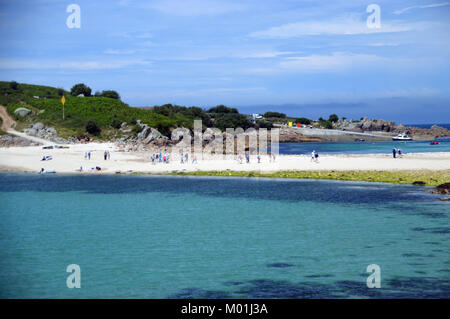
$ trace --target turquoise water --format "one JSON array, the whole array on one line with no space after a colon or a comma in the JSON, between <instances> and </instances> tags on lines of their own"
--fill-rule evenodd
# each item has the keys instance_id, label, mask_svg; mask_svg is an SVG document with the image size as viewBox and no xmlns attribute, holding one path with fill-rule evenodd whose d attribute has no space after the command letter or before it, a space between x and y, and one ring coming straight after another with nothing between
<instances>
[{"instance_id":1,"label":"turquoise water","mask_svg":"<svg viewBox=\"0 0 450 319\"><path fill-rule=\"evenodd\" d=\"M436 139L441 143L437 145L430 145L429 141L425 142L420 141L400 142L389 141L387 142L352 142L340 143L332 142L310 143L279 143L279 154L310 154L314 150L317 152L324 154L378 154L382 153L391 154L393 148L401 148L404 154L411 153L434 152L450 152L450 139L446 138Z\"/></svg>"},{"instance_id":2,"label":"turquoise water","mask_svg":"<svg viewBox=\"0 0 450 319\"><path fill-rule=\"evenodd\" d=\"M20 174L0 174L0 298L300 298L407 298L450 298L450 204L441 201L426 188L381 184L303 180L120 176L44 176ZM66 288L66 266L77 263L81 268L81 289ZM366 288L366 266L377 263L381 268L381 289Z\"/></svg>"}]
</instances>

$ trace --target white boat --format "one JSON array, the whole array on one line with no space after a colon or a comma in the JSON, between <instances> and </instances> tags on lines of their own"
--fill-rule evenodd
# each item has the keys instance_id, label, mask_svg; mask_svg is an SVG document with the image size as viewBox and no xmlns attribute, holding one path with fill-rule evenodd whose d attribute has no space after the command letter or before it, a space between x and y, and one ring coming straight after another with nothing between
<instances>
[{"instance_id":1,"label":"white boat","mask_svg":"<svg viewBox=\"0 0 450 319\"><path fill-rule=\"evenodd\" d=\"M392 137L392 140L395 141L412 141L412 138L407 135L406 133L401 133L403 134L399 134L395 137Z\"/></svg>"}]
</instances>

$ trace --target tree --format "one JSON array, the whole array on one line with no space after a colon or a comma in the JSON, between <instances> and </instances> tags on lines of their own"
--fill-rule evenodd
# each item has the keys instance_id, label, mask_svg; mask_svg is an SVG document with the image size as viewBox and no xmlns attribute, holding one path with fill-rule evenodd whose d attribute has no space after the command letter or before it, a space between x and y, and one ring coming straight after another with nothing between
<instances>
[{"instance_id":1,"label":"tree","mask_svg":"<svg viewBox=\"0 0 450 319\"><path fill-rule=\"evenodd\" d=\"M65 92L63 88L59 88L58 87L57 92L59 96L63 96Z\"/></svg>"},{"instance_id":2,"label":"tree","mask_svg":"<svg viewBox=\"0 0 450 319\"><path fill-rule=\"evenodd\" d=\"M101 130L98 126L95 120L91 119L87 121L86 124L85 128L87 132L93 135L100 135Z\"/></svg>"},{"instance_id":3,"label":"tree","mask_svg":"<svg viewBox=\"0 0 450 319\"><path fill-rule=\"evenodd\" d=\"M115 99L120 100L120 96L116 91L112 90L106 90L102 91L101 95L102 97L106 97Z\"/></svg>"},{"instance_id":4,"label":"tree","mask_svg":"<svg viewBox=\"0 0 450 319\"><path fill-rule=\"evenodd\" d=\"M268 118L286 118L286 114L278 112L270 112L270 111L265 113L264 112L263 117Z\"/></svg>"},{"instance_id":5,"label":"tree","mask_svg":"<svg viewBox=\"0 0 450 319\"><path fill-rule=\"evenodd\" d=\"M72 87L70 92L72 96L77 96L81 94L82 94L86 97L91 96L91 88L82 83L78 83L80 84L77 84Z\"/></svg>"},{"instance_id":6,"label":"tree","mask_svg":"<svg viewBox=\"0 0 450 319\"><path fill-rule=\"evenodd\" d=\"M10 88L14 90L17 90L19 86L19 83L15 81L11 81L13 82L10 82Z\"/></svg>"},{"instance_id":7,"label":"tree","mask_svg":"<svg viewBox=\"0 0 450 319\"><path fill-rule=\"evenodd\" d=\"M339 119L339 117L335 114L331 114L329 117L329 121L333 123L337 122Z\"/></svg>"}]
</instances>

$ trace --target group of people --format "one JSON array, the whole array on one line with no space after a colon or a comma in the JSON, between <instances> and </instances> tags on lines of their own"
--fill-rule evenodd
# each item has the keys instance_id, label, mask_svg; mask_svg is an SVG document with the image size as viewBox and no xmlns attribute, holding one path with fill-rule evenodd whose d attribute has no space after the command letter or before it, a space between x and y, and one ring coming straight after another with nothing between
<instances>
[{"instance_id":1,"label":"group of people","mask_svg":"<svg viewBox=\"0 0 450 319\"><path fill-rule=\"evenodd\" d=\"M392 151L393 155L393 158L396 158L398 155L398 157L402 157L403 154L401 149L400 148L396 148L394 147Z\"/></svg>"},{"instance_id":2,"label":"group of people","mask_svg":"<svg viewBox=\"0 0 450 319\"><path fill-rule=\"evenodd\" d=\"M105 151L104 154L104 160L109 160L110 158L110 152L109 151Z\"/></svg>"},{"instance_id":3,"label":"group of people","mask_svg":"<svg viewBox=\"0 0 450 319\"><path fill-rule=\"evenodd\" d=\"M236 161L241 164L243 163L243 160L245 156L246 163L250 164L250 156L248 152L246 152L244 156L241 154L238 154L236 158ZM269 162L275 162L275 154L269 153ZM257 158L257 162L260 163L262 158L260 154L258 154L256 158Z\"/></svg>"},{"instance_id":4,"label":"group of people","mask_svg":"<svg viewBox=\"0 0 450 319\"><path fill-rule=\"evenodd\" d=\"M164 163L168 164L170 161L170 154L154 153L153 155L152 153L151 160L152 164L160 163ZM180 163L182 164L189 163L189 153L184 153L186 154L180 154ZM197 162L197 158L194 154L192 157L192 164L198 163Z\"/></svg>"}]
</instances>

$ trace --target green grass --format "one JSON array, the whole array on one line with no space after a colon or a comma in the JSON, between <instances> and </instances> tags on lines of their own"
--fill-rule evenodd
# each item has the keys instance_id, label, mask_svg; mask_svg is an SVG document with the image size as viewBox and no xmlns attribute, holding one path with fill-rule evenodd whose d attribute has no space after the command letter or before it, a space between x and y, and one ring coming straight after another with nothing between
<instances>
[{"instance_id":1,"label":"green grass","mask_svg":"<svg viewBox=\"0 0 450 319\"><path fill-rule=\"evenodd\" d=\"M277 178L312 179L322 179L332 180L355 181L378 182L401 184L411 184L416 181L423 181L427 185L432 186L436 186L450 181L450 170L438 171L420 170L422 171L412 171L405 170L401 171L287 171L269 172L265 173L259 172L229 171L207 171L179 172L169 173L169 175L209 176L240 177L254 177Z\"/></svg>"},{"instance_id":2,"label":"green grass","mask_svg":"<svg viewBox=\"0 0 450 319\"><path fill-rule=\"evenodd\" d=\"M14 91L10 86L10 82L0 82L0 104L5 105L9 114L18 122L18 128L27 126L32 123L41 122L45 125L54 127L62 137L75 136L82 134L86 134L85 129L86 122L92 118L102 130L102 134L109 133L118 134L111 127L113 120L130 123L133 120L139 120L157 129L163 134L168 135L171 129L176 127L183 126L189 127L192 126L192 119L179 115L170 118L164 115L151 111L131 107L119 100L103 97L74 97L64 90L66 101L64 109L66 119L62 120L63 112L63 108L61 102L61 97L58 93L58 89L45 86L23 84L19 84L18 89ZM25 118L19 118L14 115L14 111L20 107L25 107L32 110L32 115ZM33 98L38 95L41 98Z\"/></svg>"}]
</instances>

